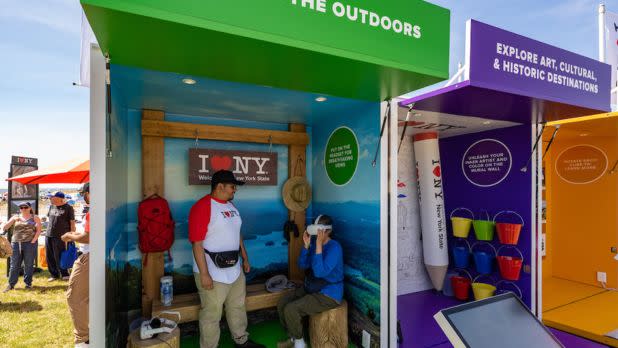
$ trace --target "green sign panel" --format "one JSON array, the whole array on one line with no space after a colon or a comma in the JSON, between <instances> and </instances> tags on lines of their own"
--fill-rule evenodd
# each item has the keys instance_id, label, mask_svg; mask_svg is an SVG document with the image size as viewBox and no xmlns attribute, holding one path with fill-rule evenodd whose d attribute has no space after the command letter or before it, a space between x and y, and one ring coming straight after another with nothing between
<instances>
[{"instance_id":1,"label":"green sign panel","mask_svg":"<svg viewBox=\"0 0 618 348\"><path fill-rule=\"evenodd\" d=\"M448 77L450 14L447 9L419 0L271 0L249 1L227 0L80 0L103 51L109 53L113 63L156 70L198 75L224 80L250 83L367 100L379 100L386 96L397 96Z\"/></svg>"},{"instance_id":2,"label":"green sign panel","mask_svg":"<svg viewBox=\"0 0 618 348\"><path fill-rule=\"evenodd\" d=\"M347 184L354 176L358 163L359 146L356 136L350 128L346 127L339 127L331 134L326 145L324 162L327 175L334 184L341 186Z\"/></svg>"}]
</instances>

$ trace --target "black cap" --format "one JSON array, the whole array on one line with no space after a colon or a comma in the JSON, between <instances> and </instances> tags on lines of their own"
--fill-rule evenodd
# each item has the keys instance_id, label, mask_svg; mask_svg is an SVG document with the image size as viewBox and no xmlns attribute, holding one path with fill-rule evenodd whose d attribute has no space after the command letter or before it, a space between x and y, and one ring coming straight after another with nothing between
<instances>
[{"instance_id":1,"label":"black cap","mask_svg":"<svg viewBox=\"0 0 618 348\"><path fill-rule=\"evenodd\" d=\"M89 183L90 182L86 183L82 186L80 190L80 194L82 194L82 195L86 193L89 193Z\"/></svg>"},{"instance_id":2,"label":"black cap","mask_svg":"<svg viewBox=\"0 0 618 348\"><path fill-rule=\"evenodd\" d=\"M220 170L216 172L215 172L212 177L212 183L213 187L218 184L220 183L224 183L239 185L243 185L246 183L245 182L237 180L231 171L225 170Z\"/></svg>"}]
</instances>

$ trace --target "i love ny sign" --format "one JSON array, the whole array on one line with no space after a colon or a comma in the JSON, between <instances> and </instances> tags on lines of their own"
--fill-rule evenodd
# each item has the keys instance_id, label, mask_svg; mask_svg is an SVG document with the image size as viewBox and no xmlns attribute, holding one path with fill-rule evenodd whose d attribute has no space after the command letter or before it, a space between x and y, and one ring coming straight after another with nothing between
<instances>
[{"instance_id":1,"label":"i love ny sign","mask_svg":"<svg viewBox=\"0 0 618 348\"><path fill-rule=\"evenodd\" d=\"M248 185L277 185L277 153L273 152L262 152L206 149L197 149L193 148L189 150L189 185L208 185L211 183L212 175L219 170L231 170L237 179L243 181Z\"/></svg>"}]
</instances>

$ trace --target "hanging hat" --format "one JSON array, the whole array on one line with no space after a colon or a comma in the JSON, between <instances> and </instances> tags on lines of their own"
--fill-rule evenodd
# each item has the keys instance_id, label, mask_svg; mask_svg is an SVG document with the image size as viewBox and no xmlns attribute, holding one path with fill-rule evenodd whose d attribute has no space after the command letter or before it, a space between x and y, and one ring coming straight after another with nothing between
<instances>
[{"instance_id":1,"label":"hanging hat","mask_svg":"<svg viewBox=\"0 0 618 348\"><path fill-rule=\"evenodd\" d=\"M283 186L282 195L285 206L290 210L295 212L299 212L307 209L311 200L311 188L309 183L304 177L296 176L287 180Z\"/></svg>"}]
</instances>

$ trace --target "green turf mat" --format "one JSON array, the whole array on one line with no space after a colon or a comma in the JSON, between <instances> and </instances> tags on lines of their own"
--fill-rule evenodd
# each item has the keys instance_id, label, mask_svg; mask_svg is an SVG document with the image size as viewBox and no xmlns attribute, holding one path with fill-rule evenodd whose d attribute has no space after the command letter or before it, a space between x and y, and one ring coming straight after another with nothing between
<instances>
[{"instance_id":1,"label":"green turf mat","mask_svg":"<svg viewBox=\"0 0 618 348\"><path fill-rule=\"evenodd\" d=\"M278 321L267 321L254 325L250 325L248 329L251 339L256 342L266 345L266 347L276 347L276 343L288 337ZM199 336L192 336L181 339L181 348L199 348ZM235 348L229 332L229 331L221 331L221 335L219 347L222 348Z\"/></svg>"},{"instance_id":2,"label":"green turf mat","mask_svg":"<svg viewBox=\"0 0 618 348\"><path fill-rule=\"evenodd\" d=\"M275 348L277 342L286 338L287 336L283 328L278 321L268 321L249 326L248 330L250 334L250 338L254 341L263 344L269 348ZM180 343L181 348L199 348L199 336L183 337ZM221 331L221 335L219 347L222 348L235 348L229 332L229 331ZM354 344L349 344L349 348L355 348Z\"/></svg>"}]
</instances>

